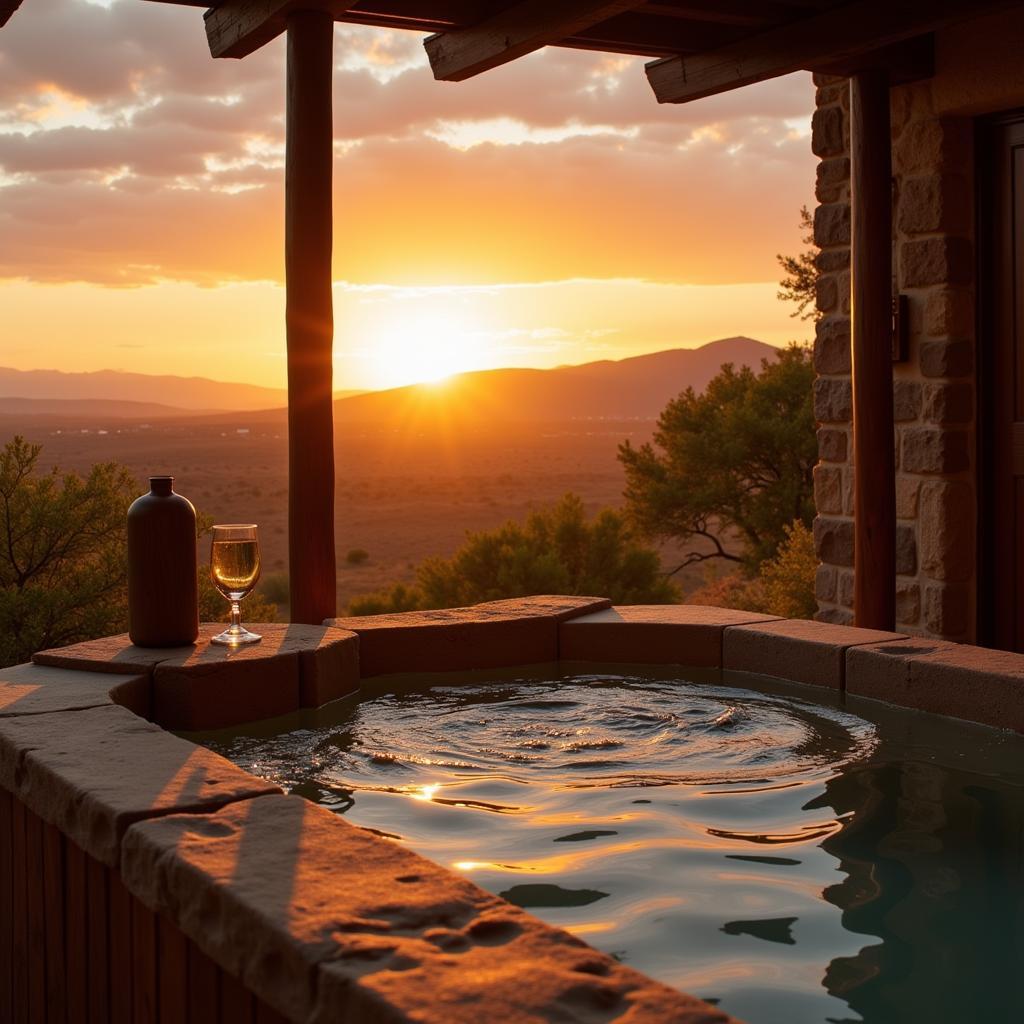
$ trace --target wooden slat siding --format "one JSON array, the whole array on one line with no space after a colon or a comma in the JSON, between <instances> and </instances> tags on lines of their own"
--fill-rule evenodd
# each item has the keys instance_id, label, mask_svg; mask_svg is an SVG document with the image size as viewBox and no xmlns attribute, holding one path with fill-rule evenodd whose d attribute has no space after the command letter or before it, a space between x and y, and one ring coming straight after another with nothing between
<instances>
[{"instance_id":1,"label":"wooden slat siding","mask_svg":"<svg viewBox=\"0 0 1024 1024\"><path fill-rule=\"evenodd\" d=\"M13 1021L17 1024L27 1021L28 1011L28 918L26 868L25 829L26 809L19 800L12 800L12 850L13 928L12 987Z\"/></svg>"},{"instance_id":2,"label":"wooden slat siding","mask_svg":"<svg viewBox=\"0 0 1024 1024\"><path fill-rule=\"evenodd\" d=\"M71 840L66 840L64 847L65 879L65 915L64 919L65 957L67 976L67 1017L69 1024L86 1024L88 1017L88 1004L90 980L88 970L88 914L86 854Z\"/></svg>"},{"instance_id":3,"label":"wooden slat siding","mask_svg":"<svg viewBox=\"0 0 1024 1024\"><path fill-rule=\"evenodd\" d=\"M158 1024L158 986L157 982L158 966L158 937L156 915L135 898L131 896L132 932L132 951L131 966L133 985L133 1024Z\"/></svg>"},{"instance_id":4,"label":"wooden slat siding","mask_svg":"<svg viewBox=\"0 0 1024 1024\"><path fill-rule=\"evenodd\" d=\"M13 816L12 796L0 787L0 1021L10 1021L13 1017L12 997L13 993L12 958L13 954L13 939L15 923L13 904L13 867L12 844Z\"/></svg>"},{"instance_id":5,"label":"wooden slat siding","mask_svg":"<svg viewBox=\"0 0 1024 1024\"><path fill-rule=\"evenodd\" d=\"M659 102L686 102L801 70L817 70L855 59L871 51L969 19L1017 6L1014 0L973 0L969 5L960 0L895 0L883 5L874 0L861 0L815 16L802 18L787 25L750 35L713 51L692 56L666 58L648 64L645 72Z\"/></svg>"},{"instance_id":6,"label":"wooden slat siding","mask_svg":"<svg viewBox=\"0 0 1024 1024\"><path fill-rule=\"evenodd\" d=\"M43 872L43 823L35 814L25 811L26 900L28 933L27 938L28 972L28 1019L34 1024L46 1022L46 944Z\"/></svg>"},{"instance_id":7,"label":"wooden slat siding","mask_svg":"<svg viewBox=\"0 0 1024 1024\"><path fill-rule=\"evenodd\" d=\"M159 914L157 921L158 984L160 1015L160 1024L185 1024L189 1021L188 1008L188 940L176 925L164 916Z\"/></svg>"},{"instance_id":8,"label":"wooden slat siding","mask_svg":"<svg viewBox=\"0 0 1024 1024\"><path fill-rule=\"evenodd\" d=\"M109 915L109 945L110 1017L111 1024L131 1024L133 1008L132 933L132 898L116 871L108 868L106 872L107 876Z\"/></svg>"},{"instance_id":9,"label":"wooden slat siding","mask_svg":"<svg viewBox=\"0 0 1024 1024\"><path fill-rule=\"evenodd\" d=\"M217 1021L219 1012L221 971L215 963L192 942L188 942L188 1005L189 1021Z\"/></svg>"},{"instance_id":10,"label":"wooden slat siding","mask_svg":"<svg viewBox=\"0 0 1024 1024\"><path fill-rule=\"evenodd\" d=\"M528 54L638 6L638 0L566 0L556 5L547 0L525 0L471 27L428 37L424 43L435 79L445 81L462 81Z\"/></svg>"},{"instance_id":11,"label":"wooden slat siding","mask_svg":"<svg viewBox=\"0 0 1024 1024\"><path fill-rule=\"evenodd\" d=\"M67 978L65 924L65 871L64 854L65 838L53 824L43 823L42 828L44 910L46 959L45 968L46 1000L46 1017L48 1024L65 1024L67 1017Z\"/></svg>"},{"instance_id":12,"label":"wooden slat siding","mask_svg":"<svg viewBox=\"0 0 1024 1024\"><path fill-rule=\"evenodd\" d=\"M256 1009L255 1020L256 1024L290 1024L289 1020L277 1011L268 1006L261 1001L257 1000L255 1005Z\"/></svg>"},{"instance_id":13,"label":"wooden slat siding","mask_svg":"<svg viewBox=\"0 0 1024 1024\"><path fill-rule=\"evenodd\" d=\"M219 1011L221 1024L255 1024L255 998L242 984L239 980L229 973L221 970Z\"/></svg>"},{"instance_id":14,"label":"wooden slat siding","mask_svg":"<svg viewBox=\"0 0 1024 1024\"><path fill-rule=\"evenodd\" d=\"M88 937L87 966L89 983L88 1018L90 1024L108 1024L110 1017L110 957L108 872L104 865L90 857L86 857L87 889L87 933Z\"/></svg>"},{"instance_id":15,"label":"wooden slat siding","mask_svg":"<svg viewBox=\"0 0 1024 1024\"><path fill-rule=\"evenodd\" d=\"M287 38L285 217L286 317L288 394L290 607L292 622L318 624L335 615L337 596L335 543L333 383L332 214L333 126L332 120L333 24L330 15L316 11L299 11L289 15Z\"/></svg>"}]
</instances>

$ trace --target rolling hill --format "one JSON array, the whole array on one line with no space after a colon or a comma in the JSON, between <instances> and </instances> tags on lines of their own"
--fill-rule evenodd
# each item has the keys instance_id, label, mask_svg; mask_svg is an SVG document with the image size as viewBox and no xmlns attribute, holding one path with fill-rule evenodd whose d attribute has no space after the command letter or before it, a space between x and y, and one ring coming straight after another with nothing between
<instances>
[{"instance_id":1,"label":"rolling hill","mask_svg":"<svg viewBox=\"0 0 1024 1024\"><path fill-rule=\"evenodd\" d=\"M472 424L656 419L668 400L690 386L700 392L725 362L759 368L762 359L773 356L777 348L743 336L714 341L693 349L676 349L623 359L547 369L501 369L460 374L441 382L414 385L350 397L335 403L336 423L373 423L413 427Z\"/></svg>"}]
</instances>

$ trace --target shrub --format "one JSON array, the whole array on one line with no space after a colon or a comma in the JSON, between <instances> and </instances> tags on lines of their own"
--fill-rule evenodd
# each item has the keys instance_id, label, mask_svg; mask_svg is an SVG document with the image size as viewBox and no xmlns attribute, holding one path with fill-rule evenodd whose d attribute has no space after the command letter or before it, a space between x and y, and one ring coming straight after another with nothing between
<instances>
[{"instance_id":1,"label":"shrub","mask_svg":"<svg viewBox=\"0 0 1024 1024\"><path fill-rule=\"evenodd\" d=\"M353 548L348 551L345 557L346 563L353 566L360 566L367 562L369 558L369 552L361 548Z\"/></svg>"},{"instance_id":2,"label":"shrub","mask_svg":"<svg viewBox=\"0 0 1024 1024\"><path fill-rule=\"evenodd\" d=\"M558 503L532 512L524 522L510 521L493 530L469 534L463 546L450 559L431 558L417 566L415 586L396 585L388 591L355 599L349 606L352 614L462 606L490 600L548 593L607 596L617 603L671 603L679 599L678 589L662 574L657 553L636 539L621 512L605 508L588 521L581 499L568 493Z\"/></svg>"}]
</instances>

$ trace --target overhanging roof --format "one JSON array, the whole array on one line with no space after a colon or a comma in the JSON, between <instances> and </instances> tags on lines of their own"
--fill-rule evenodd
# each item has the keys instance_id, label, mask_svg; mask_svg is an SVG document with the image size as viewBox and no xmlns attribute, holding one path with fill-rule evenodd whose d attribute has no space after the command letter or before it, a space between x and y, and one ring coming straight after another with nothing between
<instances>
[{"instance_id":1,"label":"overhanging roof","mask_svg":"<svg viewBox=\"0 0 1024 1024\"><path fill-rule=\"evenodd\" d=\"M432 33L425 43L435 78L451 81L466 79L548 45L658 58L647 66L647 75L659 102L684 102L803 69L843 75L881 67L893 84L927 76L932 70L931 33L954 23L1022 5L1022 0L222 0L205 12L206 35L213 57L243 57L285 31L291 13L311 9L327 12L335 21ZM17 8L22 0L0 0L0 26ZM208 0L149 0L205 8Z\"/></svg>"}]
</instances>

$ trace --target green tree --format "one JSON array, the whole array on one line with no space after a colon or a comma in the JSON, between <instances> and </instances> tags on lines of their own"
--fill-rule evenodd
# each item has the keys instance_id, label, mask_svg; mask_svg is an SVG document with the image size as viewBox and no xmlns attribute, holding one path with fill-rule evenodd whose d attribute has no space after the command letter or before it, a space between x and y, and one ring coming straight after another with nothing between
<instances>
[{"instance_id":1,"label":"green tree","mask_svg":"<svg viewBox=\"0 0 1024 1024\"><path fill-rule=\"evenodd\" d=\"M815 578L819 562L815 549L812 531L799 519L786 528L786 537L774 557L761 564L759 575L762 597L759 610L788 618L812 618L818 608L815 593Z\"/></svg>"},{"instance_id":2,"label":"green tree","mask_svg":"<svg viewBox=\"0 0 1024 1024\"><path fill-rule=\"evenodd\" d=\"M36 651L127 631L126 515L129 506L140 490L128 469L112 462L94 465L86 477L58 472L38 473L42 447L17 436L0 451L0 666L28 661ZM230 604L214 589L207 566L199 566L199 601L201 621L228 621ZM242 605L248 621L274 621L277 606L255 593ZM199 535L209 531L210 519L198 515Z\"/></svg>"},{"instance_id":3,"label":"green tree","mask_svg":"<svg viewBox=\"0 0 1024 1024\"><path fill-rule=\"evenodd\" d=\"M469 534L466 542L451 559L431 558L417 567L415 587L399 584L386 593L355 599L350 605L350 614L461 606L489 600L547 593L606 596L618 603L669 603L678 600L678 589L662 575L658 554L635 538L622 512L605 508L588 520L581 499L568 493L558 503L532 512L524 522L510 521L494 530Z\"/></svg>"},{"instance_id":4,"label":"green tree","mask_svg":"<svg viewBox=\"0 0 1024 1024\"><path fill-rule=\"evenodd\" d=\"M7 665L27 661L35 651L118 632L123 629L127 570L125 555L125 519L128 506L137 494L137 485L126 469L113 463L96 464L84 479L76 474L36 473L42 448L18 436L6 444L0 456L0 664Z\"/></svg>"},{"instance_id":5,"label":"green tree","mask_svg":"<svg viewBox=\"0 0 1024 1024\"><path fill-rule=\"evenodd\" d=\"M777 254L776 259L784 274L777 296L780 300L794 302L798 309L790 315L801 320L820 319L821 313L816 309L817 258L817 249L814 243L813 217L806 206L802 206L800 212L800 227L803 232L802 242L809 247L794 257Z\"/></svg>"},{"instance_id":6,"label":"green tree","mask_svg":"<svg viewBox=\"0 0 1024 1024\"><path fill-rule=\"evenodd\" d=\"M718 558L738 563L751 575L765 559L773 557L794 518L809 526L814 516L812 473L817 451L812 403L813 369L808 349L793 344L771 360L763 360L760 373L726 364L700 395L690 388L669 403L659 418L653 441L636 447L627 441L619 447L619 458L626 472L625 498L631 520L645 536L688 542L699 537L711 543L710 552L690 552L673 572L697 562Z\"/></svg>"}]
</instances>

